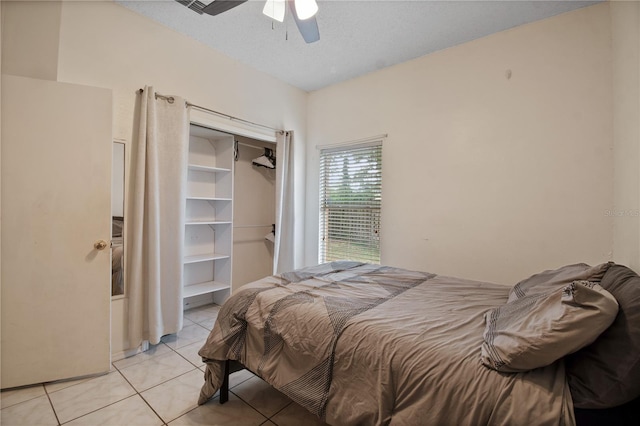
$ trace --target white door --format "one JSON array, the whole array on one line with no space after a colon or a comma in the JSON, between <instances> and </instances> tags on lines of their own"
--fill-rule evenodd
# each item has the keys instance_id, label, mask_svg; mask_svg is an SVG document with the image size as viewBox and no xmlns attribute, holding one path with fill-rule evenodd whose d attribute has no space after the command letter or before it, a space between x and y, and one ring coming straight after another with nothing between
<instances>
[{"instance_id":1,"label":"white door","mask_svg":"<svg viewBox=\"0 0 640 426\"><path fill-rule=\"evenodd\" d=\"M112 107L110 90L13 76L2 75L1 216L1 387L6 388L106 372L110 365L110 249L98 250L93 245L98 240L109 241L111 220L110 197Z\"/></svg>"}]
</instances>

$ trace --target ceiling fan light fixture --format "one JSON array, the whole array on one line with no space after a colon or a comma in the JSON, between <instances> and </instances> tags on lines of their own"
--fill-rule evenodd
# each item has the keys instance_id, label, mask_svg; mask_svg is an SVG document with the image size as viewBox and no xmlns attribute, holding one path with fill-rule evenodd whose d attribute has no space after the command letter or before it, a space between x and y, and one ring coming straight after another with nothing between
<instances>
[{"instance_id":1,"label":"ceiling fan light fixture","mask_svg":"<svg viewBox=\"0 0 640 426\"><path fill-rule=\"evenodd\" d=\"M312 17L316 14L318 10L318 6L316 0L295 0L295 8L297 15L300 20L304 20L308 19Z\"/></svg>"},{"instance_id":2,"label":"ceiling fan light fixture","mask_svg":"<svg viewBox=\"0 0 640 426\"><path fill-rule=\"evenodd\" d=\"M284 21L286 3L285 0L267 0L263 9L263 14L271 18L280 22Z\"/></svg>"}]
</instances>

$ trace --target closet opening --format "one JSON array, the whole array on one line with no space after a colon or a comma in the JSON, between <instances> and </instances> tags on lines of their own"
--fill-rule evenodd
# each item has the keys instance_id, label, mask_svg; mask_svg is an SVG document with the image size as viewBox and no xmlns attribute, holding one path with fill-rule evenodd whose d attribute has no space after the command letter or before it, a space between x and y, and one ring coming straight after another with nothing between
<instances>
[{"instance_id":1,"label":"closet opening","mask_svg":"<svg viewBox=\"0 0 640 426\"><path fill-rule=\"evenodd\" d=\"M233 250L234 254L233 279L234 289L248 283L272 274L273 270L275 211L276 189L276 177L275 144L246 137L236 136L236 159L234 171L234 235Z\"/></svg>"},{"instance_id":2,"label":"closet opening","mask_svg":"<svg viewBox=\"0 0 640 426\"><path fill-rule=\"evenodd\" d=\"M220 305L236 290L243 285L272 274L274 252L276 192L276 143L228 133L191 123L190 129L185 220L183 309L186 310L214 303Z\"/></svg>"}]
</instances>

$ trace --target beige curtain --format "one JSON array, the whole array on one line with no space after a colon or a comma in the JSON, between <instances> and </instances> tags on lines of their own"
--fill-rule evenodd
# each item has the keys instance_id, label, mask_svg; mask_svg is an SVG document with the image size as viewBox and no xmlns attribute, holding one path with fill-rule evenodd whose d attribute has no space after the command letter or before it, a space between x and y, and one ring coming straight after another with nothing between
<instances>
[{"instance_id":1,"label":"beige curtain","mask_svg":"<svg viewBox=\"0 0 640 426\"><path fill-rule=\"evenodd\" d=\"M157 96L152 87L146 87L141 95L140 118L137 151L133 173L133 190L127 240L128 247L124 250L127 257L127 285L129 299L128 316L129 348L136 348L146 339L152 344L160 343L161 336L178 332L183 326L182 280L186 179L189 133L189 111L185 106L185 100L178 97Z\"/></svg>"},{"instance_id":2,"label":"beige curtain","mask_svg":"<svg viewBox=\"0 0 640 426\"><path fill-rule=\"evenodd\" d=\"M294 252L294 237L295 233L294 222L294 211L293 150L292 145L293 131L286 131L277 133L276 166L276 229L274 247L274 257L273 274L290 271L295 269Z\"/></svg>"}]
</instances>

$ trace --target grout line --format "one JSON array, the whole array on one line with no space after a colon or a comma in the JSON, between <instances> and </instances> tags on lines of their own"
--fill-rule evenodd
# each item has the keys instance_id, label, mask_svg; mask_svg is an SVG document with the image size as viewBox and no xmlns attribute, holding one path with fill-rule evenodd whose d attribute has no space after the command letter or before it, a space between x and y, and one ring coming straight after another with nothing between
<instances>
[{"instance_id":1,"label":"grout line","mask_svg":"<svg viewBox=\"0 0 640 426\"><path fill-rule=\"evenodd\" d=\"M135 392L135 395L131 395L133 396L138 395L143 401L153 412L162 422L164 426L165 425L167 424L164 420L156 411L146 400L137 389L126 377L123 373L114 366L118 372L124 379L132 388Z\"/></svg>"},{"instance_id":2,"label":"grout line","mask_svg":"<svg viewBox=\"0 0 640 426\"><path fill-rule=\"evenodd\" d=\"M268 416L267 416L256 408L252 406L249 402L245 400L237 394L230 389L229 388L229 393L231 393L237 398L247 405L249 407L258 413L267 420L261 423L261 425L270 420Z\"/></svg>"},{"instance_id":3,"label":"grout line","mask_svg":"<svg viewBox=\"0 0 640 426\"><path fill-rule=\"evenodd\" d=\"M77 417L73 418L69 420L64 423L58 423L62 425L66 424L86 416L90 414L94 413L103 409L111 406L124 401L128 399L136 396L136 394L132 394L120 400L116 401L113 402L101 407L89 412L83 414Z\"/></svg>"},{"instance_id":4,"label":"grout line","mask_svg":"<svg viewBox=\"0 0 640 426\"><path fill-rule=\"evenodd\" d=\"M113 370L119 374L127 382L134 392L134 394L128 396L118 401L113 402L97 409L70 420L69 422L103 409L132 397L139 396L144 402L161 421L163 426L167 426L168 424L158 413L144 397L142 393L182 376L197 370L197 371L201 372L200 367L195 365L178 352L178 350L191 344L196 343L202 340L207 340L206 339L194 340L193 342L174 348L166 343L161 341L160 343L166 346L172 351L177 354L183 359L193 366L193 369L166 380L151 387L140 391L129 381L119 367L112 363ZM44 390L57 421L58 425L62 424L59 419L53 403L45 386L42 384ZM124 369L149 361L159 356L162 356L171 353L167 351L165 354L153 355L142 361L121 368ZM271 420L270 419L247 402L243 400L250 408L257 412L266 419L262 424L263 424ZM195 324L211 333L211 331L202 325L194 321L190 320ZM199 407L195 407L192 409L182 414L179 418L196 409ZM234 387L245 382L247 379L235 385ZM83 383L78 383L68 387L76 386ZM235 393L234 395L242 400ZM139 354L141 353L133 355L134 356L141 355ZM207 321L211 318L202 320ZM171 421L177 420L176 418Z\"/></svg>"},{"instance_id":5,"label":"grout line","mask_svg":"<svg viewBox=\"0 0 640 426\"><path fill-rule=\"evenodd\" d=\"M163 419L159 414L152 406L142 395L143 394L138 393L138 394L143 401L153 412L162 422L164 426L165 425L169 423Z\"/></svg>"},{"instance_id":6,"label":"grout line","mask_svg":"<svg viewBox=\"0 0 640 426\"><path fill-rule=\"evenodd\" d=\"M37 398L41 397L43 395L39 395L32 397L25 400L8 405L2 408L2 410L9 408L22 403L30 401ZM14 388L10 388L3 391L1 392L9 391L7 392L17 391L33 387L36 387L33 385L26 385L28 386L23 386ZM44 386L44 382L37 385ZM45 391L46 393L46 389L45 387Z\"/></svg>"},{"instance_id":7,"label":"grout line","mask_svg":"<svg viewBox=\"0 0 640 426\"><path fill-rule=\"evenodd\" d=\"M137 392L137 391L120 371L116 369L116 370L120 375L131 387L135 393L131 395L125 397L117 401L115 401L89 412L83 414L77 417L71 419L63 423L66 424L77 419L84 417L95 412L123 401L134 396ZM112 374L111 370L110 372L106 374ZM63 424L58 421L59 425ZM80 383L73 386L75 386L83 383ZM101 377L103 376L98 376ZM45 390L46 392L46 387ZM60 389L63 390L65 389ZM53 407L53 402L52 405ZM55 408L54 411L55 413Z\"/></svg>"},{"instance_id":8,"label":"grout line","mask_svg":"<svg viewBox=\"0 0 640 426\"><path fill-rule=\"evenodd\" d=\"M269 420L275 424L275 423L272 419L287 408L294 403L293 402L289 397L290 401L288 404L287 404L281 409L275 413L270 417L269 416Z\"/></svg>"},{"instance_id":9,"label":"grout line","mask_svg":"<svg viewBox=\"0 0 640 426\"><path fill-rule=\"evenodd\" d=\"M194 372L192 371L197 370L202 371L197 367L193 366L193 364L189 362L193 368L183 373L179 374L176 376L168 379L162 382L156 384L148 388L138 391L138 390L126 377L121 371L114 366L121 375L138 394L140 394L161 385L170 381L178 377L180 377L189 373ZM137 365L139 364L134 364Z\"/></svg>"},{"instance_id":10,"label":"grout line","mask_svg":"<svg viewBox=\"0 0 640 426\"><path fill-rule=\"evenodd\" d=\"M42 385L44 390L53 412L56 419L58 425L61 425L61 423L55 408L53 403L50 398L49 393L43 383Z\"/></svg>"},{"instance_id":11,"label":"grout line","mask_svg":"<svg viewBox=\"0 0 640 426\"><path fill-rule=\"evenodd\" d=\"M175 351L178 355L195 367L197 369L201 369L199 368L203 366L202 365L198 366L197 366L192 362L185 357L185 356L180 353L176 351ZM203 365L206 365L206 364L203 363Z\"/></svg>"}]
</instances>

